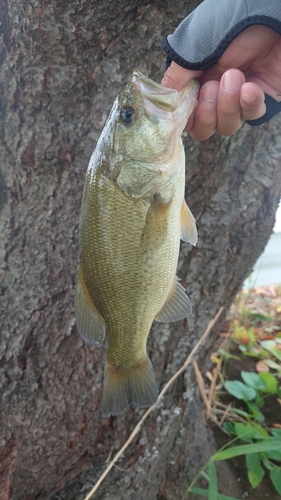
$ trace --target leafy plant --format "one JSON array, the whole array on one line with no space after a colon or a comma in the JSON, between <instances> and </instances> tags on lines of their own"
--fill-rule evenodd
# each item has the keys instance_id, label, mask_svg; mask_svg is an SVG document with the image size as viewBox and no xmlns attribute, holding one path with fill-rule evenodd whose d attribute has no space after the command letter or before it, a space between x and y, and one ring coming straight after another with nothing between
<instances>
[{"instance_id":1,"label":"leafy plant","mask_svg":"<svg viewBox=\"0 0 281 500\"><path fill-rule=\"evenodd\" d=\"M224 427L227 432L235 436L244 442L253 444L260 443L269 444L274 442L280 445L277 450L269 450L257 451L250 454L245 452L246 458L247 475L252 487L256 487L260 484L265 472L265 468L268 469L272 483L280 495L281 493L281 429L276 429L268 432L256 422L264 422L265 418L260 409L264 404L265 396L275 394L280 398L281 394L276 377L268 372L258 373L241 371L242 382L238 380L228 381L225 382L225 387L229 393L245 403L248 409L248 416L249 420L247 424L239 422L225 422Z\"/></svg>"},{"instance_id":2,"label":"leafy plant","mask_svg":"<svg viewBox=\"0 0 281 500\"><path fill-rule=\"evenodd\" d=\"M239 293L231 311L230 318L231 321L229 331L231 334L231 339L237 344L239 349L243 355L252 357L262 359L267 367L276 371L281 375L281 289L275 286L274 290L263 289L261 293L252 288L247 292L243 291Z\"/></svg>"},{"instance_id":3,"label":"leafy plant","mask_svg":"<svg viewBox=\"0 0 281 500\"><path fill-rule=\"evenodd\" d=\"M252 442L232 447L224 447L212 456L208 463L202 468L183 495L181 500L188 498L188 493L193 493L212 500L238 500L231 496L220 494L217 488L217 480L215 462L232 458L243 455L245 455L250 465L248 471L248 477L250 469L252 479L257 474L259 479L261 475L260 468L260 459L256 457L261 457L265 461L264 466L270 470L270 474L271 480L277 491L281 495L281 468L273 463L270 458L274 453L277 458L281 453L281 429L280 434L268 436L268 439L262 439ZM199 488L195 486L200 476L207 480L209 489ZM246 428L245 436L249 438L251 430ZM238 437L238 436L227 445L228 446L233 443ZM208 474L204 471L208 468ZM241 433L238 438L241 439Z\"/></svg>"},{"instance_id":4,"label":"leafy plant","mask_svg":"<svg viewBox=\"0 0 281 500\"><path fill-rule=\"evenodd\" d=\"M271 373L267 372L260 373L241 371L242 382L238 380L226 381L225 383L225 387L228 392L239 400L243 400L248 409L248 417L254 419L258 422L264 422L265 418L263 414L259 409L264 406L264 400L265 396L275 394L279 397L281 397L281 392L278 388L277 379Z\"/></svg>"},{"instance_id":5,"label":"leafy plant","mask_svg":"<svg viewBox=\"0 0 281 500\"><path fill-rule=\"evenodd\" d=\"M265 468L269 470L270 477L273 485L279 494L281 495L281 429L274 429L268 432L262 427L256 424L245 424L238 422L233 423L225 422L224 425L225 430L231 434L237 437L241 440L247 443L265 445L264 449L258 449L253 453L245 453L247 472L249 481L254 488L260 484L265 472ZM270 449L270 444L274 442L277 447L276 449Z\"/></svg>"},{"instance_id":6,"label":"leafy plant","mask_svg":"<svg viewBox=\"0 0 281 500\"><path fill-rule=\"evenodd\" d=\"M207 390L202 376L196 372L198 383L206 409L205 414L206 420L210 419L235 438L216 453L203 468L189 486L181 500L188 498L188 493L192 493L210 500L237 500L232 497L221 494L218 489L215 463L220 460L224 460L237 456L245 455L245 464L249 481L253 488L258 487L267 470L274 488L281 495L281 425L276 423L280 428L267 428L263 411L268 396L274 395L281 404L281 391L278 385L278 378L281 374L281 287L270 287L258 290L252 289L248 292L241 292L231 309L230 315L221 336L224 340L218 350L212 354L211 359L215 366L213 370L206 374L210 384ZM233 359L239 363L240 358L228 350L233 342L237 345L242 355L257 359L255 366L258 372L241 371L241 380L235 380L225 381L228 362ZM230 404L225 404L219 400L223 386L233 396L245 404L245 409L235 408ZM208 484L206 488L196 486L199 477L204 478ZM230 446L238 440L243 443L238 446Z\"/></svg>"}]
</instances>

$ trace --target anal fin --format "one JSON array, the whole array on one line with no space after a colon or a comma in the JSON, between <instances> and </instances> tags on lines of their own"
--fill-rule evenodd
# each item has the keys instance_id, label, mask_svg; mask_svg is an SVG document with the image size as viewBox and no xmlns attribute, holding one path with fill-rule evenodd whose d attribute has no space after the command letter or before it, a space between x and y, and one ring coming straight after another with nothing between
<instances>
[{"instance_id":1,"label":"anal fin","mask_svg":"<svg viewBox=\"0 0 281 500\"><path fill-rule=\"evenodd\" d=\"M103 318L96 308L87 290L81 270L79 272L75 300L75 311L77 328L81 336L86 342L100 346L102 345L105 335L105 323Z\"/></svg>"},{"instance_id":2,"label":"anal fin","mask_svg":"<svg viewBox=\"0 0 281 500\"><path fill-rule=\"evenodd\" d=\"M180 283L178 277L176 276L166 301L162 308L155 317L155 320L162 322L172 322L180 320L185 318L191 313L192 309L191 301L186 294L184 287Z\"/></svg>"},{"instance_id":3,"label":"anal fin","mask_svg":"<svg viewBox=\"0 0 281 500\"><path fill-rule=\"evenodd\" d=\"M196 223L195 225L195 220L189 208L184 199L181 209L181 239L186 242L190 242L191 244L196 245L198 237L197 232Z\"/></svg>"}]
</instances>

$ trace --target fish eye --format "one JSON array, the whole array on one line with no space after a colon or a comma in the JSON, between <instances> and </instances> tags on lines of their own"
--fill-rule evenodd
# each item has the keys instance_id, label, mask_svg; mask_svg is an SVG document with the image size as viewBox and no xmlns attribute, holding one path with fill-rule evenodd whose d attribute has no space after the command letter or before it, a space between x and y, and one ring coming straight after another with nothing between
<instances>
[{"instance_id":1,"label":"fish eye","mask_svg":"<svg viewBox=\"0 0 281 500\"><path fill-rule=\"evenodd\" d=\"M126 124L130 124L132 123L134 119L135 111L132 107L128 106L126 107L121 108L120 113L120 117L122 121Z\"/></svg>"}]
</instances>

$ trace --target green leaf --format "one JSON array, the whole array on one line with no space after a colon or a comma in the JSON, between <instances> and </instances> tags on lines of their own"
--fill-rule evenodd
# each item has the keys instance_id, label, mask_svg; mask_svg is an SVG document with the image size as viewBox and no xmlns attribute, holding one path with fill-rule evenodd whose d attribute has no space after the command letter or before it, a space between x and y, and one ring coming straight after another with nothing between
<instances>
[{"instance_id":1,"label":"green leaf","mask_svg":"<svg viewBox=\"0 0 281 500\"><path fill-rule=\"evenodd\" d=\"M271 437L270 436L266 430L262 427L258 425L255 423L251 424L254 426L255 430L255 432L254 439L259 440L267 440Z\"/></svg>"},{"instance_id":2,"label":"green leaf","mask_svg":"<svg viewBox=\"0 0 281 500\"><path fill-rule=\"evenodd\" d=\"M261 347L267 350L268 350L276 346L275 340L264 340L260 342Z\"/></svg>"},{"instance_id":3,"label":"green leaf","mask_svg":"<svg viewBox=\"0 0 281 500\"><path fill-rule=\"evenodd\" d=\"M217 487L217 483L216 468L214 462L210 462L209 465L209 489L208 500L213 500L217 499L217 494L218 492Z\"/></svg>"},{"instance_id":4,"label":"green leaf","mask_svg":"<svg viewBox=\"0 0 281 500\"><path fill-rule=\"evenodd\" d=\"M263 458L262 461L264 466L269 470L271 470L274 466L267 458Z\"/></svg>"},{"instance_id":5,"label":"green leaf","mask_svg":"<svg viewBox=\"0 0 281 500\"><path fill-rule=\"evenodd\" d=\"M272 482L272 483L279 494L281 494L281 469L275 466L270 470L270 478Z\"/></svg>"},{"instance_id":6,"label":"green leaf","mask_svg":"<svg viewBox=\"0 0 281 500\"><path fill-rule=\"evenodd\" d=\"M281 361L281 350L276 348L273 348L269 351L280 361Z\"/></svg>"},{"instance_id":7,"label":"green leaf","mask_svg":"<svg viewBox=\"0 0 281 500\"><path fill-rule=\"evenodd\" d=\"M265 385L266 386L264 392L271 393L276 393L278 386L277 380L273 374L269 372L262 372L264 373L260 373L259 376L261 378Z\"/></svg>"},{"instance_id":8,"label":"green leaf","mask_svg":"<svg viewBox=\"0 0 281 500\"><path fill-rule=\"evenodd\" d=\"M245 418L246 419L253 418L253 415L250 414L245 411L235 408L231 408L232 411L237 414Z\"/></svg>"},{"instance_id":9,"label":"green leaf","mask_svg":"<svg viewBox=\"0 0 281 500\"><path fill-rule=\"evenodd\" d=\"M267 457L272 460L279 461L281 461L281 442L280 444L280 449L278 450L271 450L266 453Z\"/></svg>"},{"instance_id":10,"label":"green leaf","mask_svg":"<svg viewBox=\"0 0 281 500\"><path fill-rule=\"evenodd\" d=\"M277 439L281 440L281 429L274 429L271 431L271 435L276 439Z\"/></svg>"},{"instance_id":11,"label":"green leaf","mask_svg":"<svg viewBox=\"0 0 281 500\"><path fill-rule=\"evenodd\" d=\"M208 490L206 490L201 488L193 487L189 490L191 494L192 493L203 496L204 497L208 497ZM218 493L217 498L219 500L238 500L236 498L221 494Z\"/></svg>"},{"instance_id":12,"label":"green leaf","mask_svg":"<svg viewBox=\"0 0 281 500\"><path fill-rule=\"evenodd\" d=\"M252 317L257 321L272 321L273 319L273 317L268 315L264 315L259 313L251 313Z\"/></svg>"},{"instance_id":13,"label":"green leaf","mask_svg":"<svg viewBox=\"0 0 281 500\"><path fill-rule=\"evenodd\" d=\"M266 359L268 360L264 360L264 361L269 368L277 370L281 369L281 368L280 364L279 364L274 361L270 359Z\"/></svg>"},{"instance_id":14,"label":"green leaf","mask_svg":"<svg viewBox=\"0 0 281 500\"><path fill-rule=\"evenodd\" d=\"M262 351L254 348L250 348L250 350L246 352L243 353L245 356L257 358L259 359L263 357L267 357L268 355L268 351Z\"/></svg>"},{"instance_id":15,"label":"green leaf","mask_svg":"<svg viewBox=\"0 0 281 500\"><path fill-rule=\"evenodd\" d=\"M241 358L237 356L231 354L227 351L226 351L223 349L219 349L218 352L223 358L227 360L229 359L233 359L239 361L241 360Z\"/></svg>"},{"instance_id":16,"label":"green leaf","mask_svg":"<svg viewBox=\"0 0 281 500\"><path fill-rule=\"evenodd\" d=\"M253 439L258 440L268 440L270 437L267 431L262 427L258 425L254 422L250 424L244 424L239 422L233 423L226 422L225 424L229 424L233 427L230 427L231 431L230 433L234 434L242 440L246 442L252 442Z\"/></svg>"},{"instance_id":17,"label":"green leaf","mask_svg":"<svg viewBox=\"0 0 281 500\"><path fill-rule=\"evenodd\" d=\"M239 345L239 350L243 353L247 352L247 347L243 345Z\"/></svg>"},{"instance_id":18,"label":"green leaf","mask_svg":"<svg viewBox=\"0 0 281 500\"><path fill-rule=\"evenodd\" d=\"M209 483L209 476L203 469L200 473L204 479L205 478Z\"/></svg>"},{"instance_id":19,"label":"green leaf","mask_svg":"<svg viewBox=\"0 0 281 500\"><path fill-rule=\"evenodd\" d=\"M256 390L251 387L246 386L245 384L239 381L235 380L231 381L226 381L225 383L225 387L228 392L237 398L237 399L246 401L249 400L253 400L256 396Z\"/></svg>"},{"instance_id":20,"label":"green leaf","mask_svg":"<svg viewBox=\"0 0 281 500\"><path fill-rule=\"evenodd\" d=\"M257 421L261 423L264 422L265 418L264 416L260 411L257 405L254 403L250 401L246 401L247 406L250 411L254 416Z\"/></svg>"},{"instance_id":21,"label":"green leaf","mask_svg":"<svg viewBox=\"0 0 281 500\"><path fill-rule=\"evenodd\" d=\"M234 425L235 433L239 438L240 439L247 442L252 442L252 440L256 432L256 429L250 425L246 425L242 423L238 422L235 422Z\"/></svg>"},{"instance_id":22,"label":"green leaf","mask_svg":"<svg viewBox=\"0 0 281 500\"><path fill-rule=\"evenodd\" d=\"M263 349L265 349L271 353L280 361L281 361L281 350L276 347L276 343L275 340L264 340L266 341L261 341L260 344L261 345Z\"/></svg>"},{"instance_id":23,"label":"green leaf","mask_svg":"<svg viewBox=\"0 0 281 500\"><path fill-rule=\"evenodd\" d=\"M262 349L264 350L259 350L259 357L262 358L267 358L268 356L268 350Z\"/></svg>"},{"instance_id":24,"label":"green leaf","mask_svg":"<svg viewBox=\"0 0 281 500\"><path fill-rule=\"evenodd\" d=\"M259 485L264 475L264 470L261 465L259 455L258 453L252 453L250 454L246 454L246 460L247 472L250 483L252 486L254 488Z\"/></svg>"},{"instance_id":25,"label":"green leaf","mask_svg":"<svg viewBox=\"0 0 281 500\"><path fill-rule=\"evenodd\" d=\"M231 422L226 421L226 422L223 423L223 427L226 431L227 432L230 434L232 434L236 435L235 428L234 429L234 424Z\"/></svg>"},{"instance_id":26,"label":"green leaf","mask_svg":"<svg viewBox=\"0 0 281 500\"><path fill-rule=\"evenodd\" d=\"M263 397L259 395L256 399L255 402L257 406L262 407L264 406L264 399Z\"/></svg>"},{"instance_id":27,"label":"green leaf","mask_svg":"<svg viewBox=\"0 0 281 500\"><path fill-rule=\"evenodd\" d=\"M224 460L238 456L244 455L252 453L266 452L272 450L276 450L280 449L280 441L274 441L268 440L270 441L264 441L251 444L245 444L226 449L218 452L211 457L211 461L217 461Z\"/></svg>"},{"instance_id":28,"label":"green leaf","mask_svg":"<svg viewBox=\"0 0 281 500\"><path fill-rule=\"evenodd\" d=\"M280 330L279 325L271 324L272 325L268 325L265 329L265 331L271 333L276 331L277 330L278 332L279 328Z\"/></svg>"},{"instance_id":29,"label":"green leaf","mask_svg":"<svg viewBox=\"0 0 281 500\"><path fill-rule=\"evenodd\" d=\"M251 387L257 390L263 390L266 388L266 384L265 383L260 377L257 373L251 372L241 371L241 376L243 380L246 385Z\"/></svg>"}]
</instances>

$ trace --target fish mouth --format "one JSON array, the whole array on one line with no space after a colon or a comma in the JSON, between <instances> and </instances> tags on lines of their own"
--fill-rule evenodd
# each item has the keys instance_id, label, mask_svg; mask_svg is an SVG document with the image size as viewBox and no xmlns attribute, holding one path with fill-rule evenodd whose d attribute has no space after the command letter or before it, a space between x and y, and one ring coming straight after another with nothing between
<instances>
[{"instance_id":1,"label":"fish mouth","mask_svg":"<svg viewBox=\"0 0 281 500\"><path fill-rule=\"evenodd\" d=\"M131 81L143 98L144 108L147 115L164 118L164 114L161 110L175 114L184 115L184 120L187 120L192 112L197 100L197 96L199 88L199 82L192 80L179 92L177 90L165 87L144 76L139 70L135 69L132 74Z\"/></svg>"},{"instance_id":2,"label":"fish mouth","mask_svg":"<svg viewBox=\"0 0 281 500\"><path fill-rule=\"evenodd\" d=\"M138 70L136 69L132 72L131 80L134 85L141 94L144 97L148 99L156 105L161 108L168 111L174 111L178 104L178 94L179 94L176 90L165 87L146 77Z\"/></svg>"}]
</instances>

